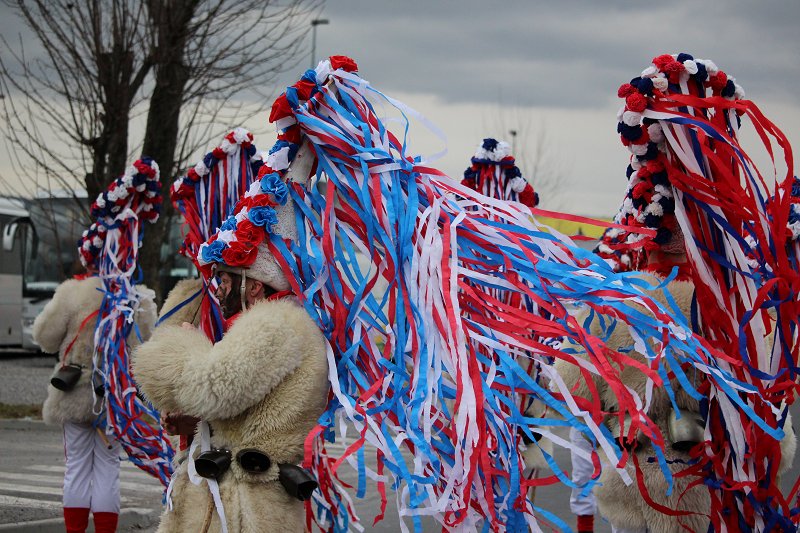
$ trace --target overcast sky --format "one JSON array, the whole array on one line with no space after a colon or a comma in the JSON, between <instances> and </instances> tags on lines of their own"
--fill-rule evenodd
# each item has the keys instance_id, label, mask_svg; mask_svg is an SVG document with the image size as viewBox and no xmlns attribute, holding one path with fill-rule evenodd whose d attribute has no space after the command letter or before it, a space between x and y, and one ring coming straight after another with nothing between
<instances>
[{"instance_id":1,"label":"overcast sky","mask_svg":"<svg viewBox=\"0 0 800 533\"><path fill-rule=\"evenodd\" d=\"M684 52L715 61L722 70L736 77L748 95L795 142L800 131L800 102L797 97L800 75L796 59L800 56L800 1L714 2L674 1L647 7L646 2L598 1L510 1L504 2L405 0L401 2L330 0L319 15L330 22L317 28L316 59L333 54L349 55L357 61L361 73L374 87L416 109L446 132L448 154L435 165L459 180L481 138L491 136L511 141L508 130L529 131L517 137L517 152L533 153L537 135L546 135L546 166L564 179L557 203L543 194L542 207L598 216L612 216L624 192L627 155L616 134L617 86L640 73L658 54ZM412 131L412 152L427 154L438 152L442 144L420 129ZM261 121L265 122L271 102L265 102ZM284 84L291 84L301 72L286 76ZM271 145L273 138L258 141L259 148ZM10 24L0 23L5 35ZM310 66L310 56L302 68Z\"/></svg>"}]
</instances>

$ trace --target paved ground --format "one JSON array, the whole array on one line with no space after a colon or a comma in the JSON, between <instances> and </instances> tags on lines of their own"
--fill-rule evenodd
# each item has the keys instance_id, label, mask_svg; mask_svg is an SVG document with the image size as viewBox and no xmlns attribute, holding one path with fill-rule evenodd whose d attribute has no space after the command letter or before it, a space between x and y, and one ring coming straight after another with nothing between
<instances>
[{"instance_id":1,"label":"paved ground","mask_svg":"<svg viewBox=\"0 0 800 533\"><path fill-rule=\"evenodd\" d=\"M42 403L46 397L46 387L56 362L56 357L51 355L41 356L35 356L10 352L0 352L0 403L13 404L31 404Z\"/></svg>"}]
</instances>

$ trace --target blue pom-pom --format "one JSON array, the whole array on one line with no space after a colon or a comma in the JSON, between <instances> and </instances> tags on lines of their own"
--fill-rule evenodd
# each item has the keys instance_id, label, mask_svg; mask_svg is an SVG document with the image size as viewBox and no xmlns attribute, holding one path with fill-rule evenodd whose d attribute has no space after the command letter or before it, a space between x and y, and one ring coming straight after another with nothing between
<instances>
[{"instance_id":1,"label":"blue pom-pom","mask_svg":"<svg viewBox=\"0 0 800 533\"><path fill-rule=\"evenodd\" d=\"M278 224L277 215L274 209L268 206L258 206L251 208L248 212L248 217L253 224L259 226L263 226L270 233L273 225Z\"/></svg>"},{"instance_id":2,"label":"blue pom-pom","mask_svg":"<svg viewBox=\"0 0 800 533\"><path fill-rule=\"evenodd\" d=\"M491 151L493 152L496 148L498 141L492 138L487 138L483 140L482 147L484 150Z\"/></svg>"},{"instance_id":3,"label":"blue pom-pom","mask_svg":"<svg viewBox=\"0 0 800 533\"><path fill-rule=\"evenodd\" d=\"M313 69L309 69L304 72L304 73L301 78L301 80L309 81L315 83L316 85L316 71Z\"/></svg>"},{"instance_id":4,"label":"blue pom-pom","mask_svg":"<svg viewBox=\"0 0 800 533\"><path fill-rule=\"evenodd\" d=\"M214 167L214 166L217 162L218 161L216 157L214 157L213 153L209 153L203 158L203 162L206 167L206 168L210 169Z\"/></svg>"},{"instance_id":5,"label":"blue pom-pom","mask_svg":"<svg viewBox=\"0 0 800 533\"><path fill-rule=\"evenodd\" d=\"M661 217L652 213L645 216L644 222L647 227L655 227L659 225L661 220Z\"/></svg>"},{"instance_id":6,"label":"blue pom-pom","mask_svg":"<svg viewBox=\"0 0 800 533\"><path fill-rule=\"evenodd\" d=\"M633 126L629 126L621 122L619 128L622 136L626 139L631 141L635 141L642 136L643 131L640 125Z\"/></svg>"},{"instance_id":7,"label":"blue pom-pom","mask_svg":"<svg viewBox=\"0 0 800 533\"><path fill-rule=\"evenodd\" d=\"M659 152L657 144L652 142L648 142L647 152L642 156L639 157L640 161L645 161L655 159L658 155Z\"/></svg>"},{"instance_id":8,"label":"blue pom-pom","mask_svg":"<svg viewBox=\"0 0 800 533\"><path fill-rule=\"evenodd\" d=\"M629 164L626 169L626 176L629 180L631 176L635 171L631 165Z\"/></svg>"},{"instance_id":9,"label":"blue pom-pom","mask_svg":"<svg viewBox=\"0 0 800 533\"><path fill-rule=\"evenodd\" d=\"M661 245L665 244L670 241L672 236L672 232L666 228L662 227L657 229L657 236L653 239L656 243Z\"/></svg>"},{"instance_id":10,"label":"blue pom-pom","mask_svg":"<svg viewBox=\"0 0 800 533\"><path fill-rule=\"evenodd\" d=\"M673 214L675 210L675 202L673 198L661 197L658 202L662 207L664 214Z\"/></svg>"},{"instance_id":11,"label":"blue pom-pom","mask_svg":"<svg viewBox=\"0 0 800 533\"><path fill-rule=\"evenodd\" d=\"M726 85L723 89L721 95L724 97L730 97L734 96L735 92L735 86L733 81L729 79L726 84Z\"/></svg>"},{"instance_id":12,"label":"blue pom-pom","mask_svg":"<svg viewBox=\"0 0 800 533\"><path fill-rule=\"evenodd\" d=\"M669 185L668 176L666 171L662 171L651 174L650 180L653 185L660 185L667 186Z\"/></svg>"},{"instance_id":13,"label":"blue pom-pom","mask_svg":"<svg viewBox=\"0 0 800 533\"><path fill-rule=\"evenodd\" d=\"M645 95L652 95L653 84L652 80L649 78L642 78L638 86L639 92Z\"/></svg>"},{"instance_id":14,"label":"blue pom-pom","mask_svg":"<svg viewBox=\"0 0 800 533\"><path fill-rule=\"evenodd\" d=\"M698 72L694 74L695 79L699 81L704 82L708 79L708 75L706 67L702 62L697 62Z\"/></svg>"},{"instance_id":15,"label":"blue pom-pom","mask_svg":"<svg viewBox=\"0 0 800 533\"><path fill-rule=\"evenodd\" d=\"M676 59L677 61L682 63L688 60L692 60L694 59L692 55L685 53L679 53Z\"/></svg>"},{"instance_id":16,"label":"blue pom-pom","mask_svg":"<svg viewBox=\"0 0 800 533\"><path fill-rule=\"evenodd\" d=\"M285 92L286 97L289 104L292 109L297 109L299 106L298 90L294 87L288 87Z\"/></svg>"},{"instance_id":17,"label":"blue pom-pom","mask_svg":"<svg viewBox=\"0 0 800 533\"><path fill-rule=\"evenodd\" d=\"M281 149L285 147L289 147L290 145L291 144L286 141L282 140L279 140L275 142L275 143L269 151L270 155L277 152Z\"/></svg>"},{"instance_id":18,"label":"blue pom-pom","mask_svg":"<svg viewBox=\"0 0 800 533\"><path fill-rule=\"evenodd\" d=\"M218 240L212 242L201 246L200 253L204 263L217 263L222 262L222 258L221 254L226 244Z\"/></svg>"},{"instance_id":19,"label":"blue pom-pom","mask_svg":"<svg viewBox=\"0 0 800 533\"><path fill-rule=\"evenodd\" d=\"M275 173L270 173L261 178L260 184L260 188L262 192L273 195L277 202L282 205L286 203L288 196L288 188L281 178L279 174Z\"/></svg>"}]
</instances>

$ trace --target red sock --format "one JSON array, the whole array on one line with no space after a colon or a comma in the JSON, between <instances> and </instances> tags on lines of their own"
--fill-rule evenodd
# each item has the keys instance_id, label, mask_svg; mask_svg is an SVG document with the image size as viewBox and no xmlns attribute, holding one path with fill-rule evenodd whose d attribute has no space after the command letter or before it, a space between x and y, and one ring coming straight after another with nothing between
<instances>
[{"instance_id":1,"label":"red sock","mask_svg":"<svg viewBox=\"0 0 800 533\"><path fill-rule=\"evenodd\" d=\"M68 507L64 507L63 509L66 532L69 533L84 533L88 526L89 514L90 510L88 508Z\"/></svg>"},{"instance_id":2,"label":"red sock","mask_svg":"<svg viewBox=\"0 0 800 533\"><path fill-rule=\"evenodd\" d=\"M577 527L578 533L593 533L593 529L594 515L578 515L577 518Z\"/></svg>"},{"instance_id":3,"label":"red sock","mask_svg":"<svg viewBox=\"0 0 800 533\"><path fill-rule=\"evenodd\" d=\"M118 520L118 514L110 512L94 512L93 515L94 519L95 533L113 533L116 531Z\"/></svg>"}]
</instances>

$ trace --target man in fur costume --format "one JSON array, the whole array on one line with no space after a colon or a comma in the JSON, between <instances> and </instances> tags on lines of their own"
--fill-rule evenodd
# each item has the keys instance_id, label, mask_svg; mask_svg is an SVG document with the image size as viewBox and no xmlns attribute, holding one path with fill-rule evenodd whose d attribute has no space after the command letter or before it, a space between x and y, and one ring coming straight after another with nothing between
<instances>
[{"instance_id":1,"label":"man in fur costume","mask_svg":"<svg viewBox=\"0 0 800 533\"><path fill-rule=\"evenodd\" d=\"M773 252L787 231L774 222L786 217L768 216L757 183L746 176L760 175L739 144L737 134L745 114L760 128L765 125L782 146L784 136L759 113L752 102L744 101L742 88L711 62L682 54L660 56L639 76L619 89L625 104L618 117L622 142L632 153L626 197L615 222L631 228L605 241L604 253L636 251L643 260L643 279L651 285L650 296L683 314L696 332L705 336L715 358L705 363L716 372L693 372L673 360L659 361L660 338L637 339L624 327L603 329L595 322L591 334L605 338L608 348L629 352L642 366L628 365L618 369L623 383L645 406L644 412L658 430L645 436L620 403L620 394L601 379L588 380L579 366L559 360L556 370L577 397L600 402L610 431L619 439L622 466L634 483L626 484L612 465L604 465L596 495L600 511L618 531L665 533L750 528L761 531L766 523L780 529L793 527L777 477L792 465L796 444L787 405L786 380L793 381L797 355L797 320L797 291L778 294L770 278L797 288L798 277L791 266L795 259ZM752 384L739 389L739 405L724 394L729 383ZM660 363L663 384L657 387L644 371ZM776 184L776 190L786 189L790 174ZM761 299L778 301L778 305L764 305ZM668 297L655 288L665 285ZM763 353L783 355L771 360ZM789 209L787 203L774 209Z\"/></svg>"},{"instance_id":2,"label":"man in fur costume","mask_svg":"<svg viewBox=\"0 0 800 533\"><path fill-rule=\"evenodd\" d=\"M107 202L108 192L98 198L92 210L98 220L84 235L80 250L81 261L90 273L63 282L56 290L53 297L33 323L33 337L44 352L59 353L59 360L43 406L43 417L46 423L64 427L65 471L63 491L64 516L67 533L77 533L87 530L90 511L93 515L95 532L115 532L120 506L119 465L122 439L127 452L132 441L114 434L113 413L107 413L115 391L112 383L125 378L117 374L118 380L102 379L118 372L109 356L116 357L150 336L157 315L153 291L142 285L130 285L125 276L105 268L110 250L105 246L111 233L116 244L126 240L116 238L138 224L138 216L132 214L140 208L140 218L153 220L157 214L156 187L148 184L157 183L157 167L138 161L119 181L130 176L132 185L144 188L123 196L114 182L109 190L126 210L118 208L113 218L98 208L98 202ZM130 317L135 325L120 342L128 347L110 355L104 348L96 328L113 321L116 303L133 310ZM135 251L114 245L121 267L130 259L135 266ZM115 294L121 286L132 292L122 300Z\"/></svg>"},{"instance_id":3,"label":"man in fur costume","mask_svg":"<svg viewBox=\"0 0 800 533\"><path fill-rule=\"evenodd\" d=\"M176 179L171 189L171 200L183 219L184 239L179 252L199 267L196 255L200 246L214 234L254 179L263 161L253 142L253 134L239 126L227 133L218 146L209 152L182 176ZM216 342L222 338L224 325L219 303L216 299L216 278L208 280L197 278L179 281L167 296L160 312L158 325L181 325L184 321L202 329L211 340ZM164 417L164 426L168 433L180 437L180 450L187 450L193 439L198 419L178 412L167 412Z\"/></svg>"},{"instance_id":4,"label":"man in fur costume","mask_svg":"<svg viewBox=\"0 0 800 533\"><path fill-rule=\"evenodd\" d=\"M291 495L279 479L285 467L298 464L303 458L304 442L325 407L328 394L327 364L324 338L314 322L291 294L289 283L263 240L268 237L257 208L250 206L251 217L224 223L215 237L233 231L243 243L246 237L261 236L249 256L204 254L205 264L214 264L222 282L218 290L228 328L221 340L215 344L191 324L159 326L150 341L137 349L134 362L137 380L148 399L161 410L184 413L204 420L188 459L176 469L170 491L171 507L163 513L159 532L209 531L303 531L305 510L299 498L309 495ZM277 223L267 229L286 240L297 239L292 203L282 207L273 202ZM204 462L215 449L222 468L209 473Z\"/></svg>"}]
</instances>

